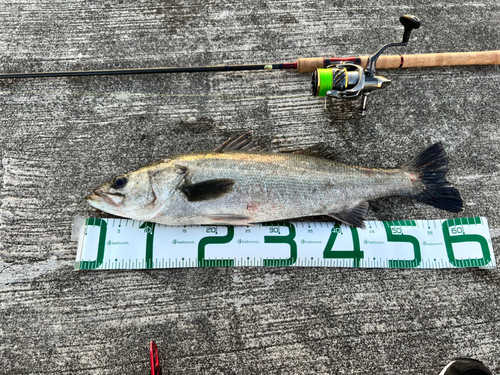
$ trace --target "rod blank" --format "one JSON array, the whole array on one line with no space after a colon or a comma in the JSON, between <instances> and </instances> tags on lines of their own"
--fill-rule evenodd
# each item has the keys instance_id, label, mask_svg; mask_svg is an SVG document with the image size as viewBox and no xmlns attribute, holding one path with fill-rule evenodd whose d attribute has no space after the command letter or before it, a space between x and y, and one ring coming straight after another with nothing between
<instances>
[{"instance_id":1,"label":"rod blank","mask_svg":"<svg viewBox=\"0 0 500 375\"><path fill-rule=\"evenodd\" d=\"M90 76L105 75L146 74L226 71L267 70L295 69L300 73L309 73L314 72L316 68L324 68L331 64L343 62L351 62L366 67L369 56L353 57L309 58L299 58L295 63L261 64L225 65L190 67L169 67L111 70L76 71L17 73L10 73L0 74L0 79L17 78L52 77ZM483 51L481 52L443 53L429 54L401 55L381 55L377 61L377 69L448 66L469 65L500 65L500 51Z\"/></svg>"}]
</instances>

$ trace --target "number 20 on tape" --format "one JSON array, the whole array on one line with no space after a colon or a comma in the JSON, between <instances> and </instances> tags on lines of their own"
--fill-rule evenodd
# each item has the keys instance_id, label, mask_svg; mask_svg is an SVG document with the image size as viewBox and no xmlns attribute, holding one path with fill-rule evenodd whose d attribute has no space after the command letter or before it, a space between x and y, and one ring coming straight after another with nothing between
<instances>
[{"instance_id":1,"label":"number 20 on tape","mask_svg":"<svg viewBox=\"0 0 500 375\"><path fill-rule=\"evenodd\" d=\"M496 268L490 236L486 219L477 217L447 220L371 221L366 222L366 229L360 229L334 223L304 222L258 224L252 227L240 226L194 226L174 227L123 219L104 219L92 218L75 220L75 232L79 242L75 269L139 269L197 267L264 266L300 266L378 268L452 268L475 267Z\"/></svg>"}]
</instances>

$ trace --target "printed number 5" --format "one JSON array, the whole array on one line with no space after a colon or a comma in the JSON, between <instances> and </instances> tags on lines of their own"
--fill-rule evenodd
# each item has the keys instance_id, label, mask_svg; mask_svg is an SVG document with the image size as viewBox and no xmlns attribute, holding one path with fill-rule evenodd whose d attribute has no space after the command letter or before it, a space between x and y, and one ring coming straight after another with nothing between
<instances>
[{"instance_id":1,"label":"printed number 5","mask_svg":"<svg viewBox=\"0 0 500 375\"><path fill-rule=\"evenodd\" d=\"M413 260L389 260L389 267L394 268L414 268L419 266L421 262L421 254L420 245L417 238L413 236L403 234L401 227L410 226L416 226L415 221L411 221L391 222L383 222L386 231L388 242L402 242L411 243L413 246L415 257Z\"/></svg>"}]
</instances>

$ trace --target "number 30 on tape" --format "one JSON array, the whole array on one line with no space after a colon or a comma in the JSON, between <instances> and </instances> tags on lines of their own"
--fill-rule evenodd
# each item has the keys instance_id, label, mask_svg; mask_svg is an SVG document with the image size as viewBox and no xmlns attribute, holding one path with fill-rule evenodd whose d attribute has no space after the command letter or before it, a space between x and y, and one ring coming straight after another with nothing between
<instances>
[{"instance_id":1,"label":"number 30 on tape","mask_svg":"<svg viewBox=\"0 0 500 375\"><path fill-rule=\"evenodd\" d=\"M333 223L309 222L279 223L265 223L250 227L244 226L166 226L152 223L121 219L76 218L73 238L79 242L75 269L141 269L195 267L271 266L294 266L376 268L452 268L475 267L492 268L496 266L486 218L476 217L444 220L366 221L366 230Z\"/></svg>"}]
</instances>

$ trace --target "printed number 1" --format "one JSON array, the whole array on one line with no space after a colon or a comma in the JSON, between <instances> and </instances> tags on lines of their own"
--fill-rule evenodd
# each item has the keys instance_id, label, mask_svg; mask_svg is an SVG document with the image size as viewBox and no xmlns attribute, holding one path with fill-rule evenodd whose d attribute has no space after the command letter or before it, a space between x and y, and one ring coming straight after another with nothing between
<instances>
[{"instance_id":1,"label":"printed number 1","mask_svg":"<svg viewBox=\"0 0 500 375\"><path fill-rule=\"evenodd\" d=\"M148 269L152 269L153 267L153 242L156 223L144 222L139 228L144 230L146 234L146 251L145 258L146 268Z\"/></svg>"}]
</instances>

